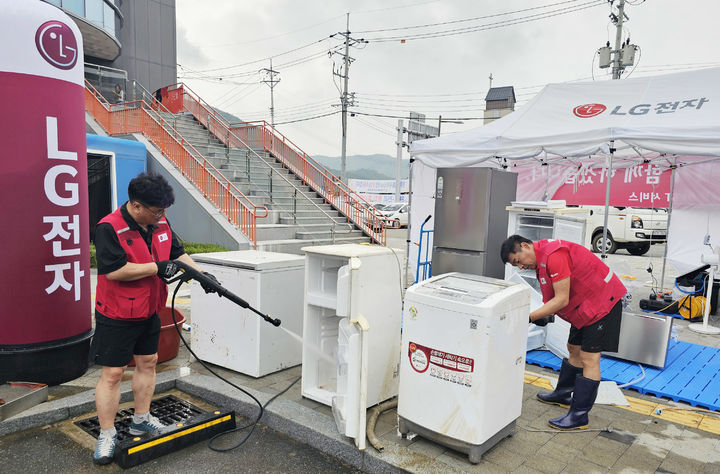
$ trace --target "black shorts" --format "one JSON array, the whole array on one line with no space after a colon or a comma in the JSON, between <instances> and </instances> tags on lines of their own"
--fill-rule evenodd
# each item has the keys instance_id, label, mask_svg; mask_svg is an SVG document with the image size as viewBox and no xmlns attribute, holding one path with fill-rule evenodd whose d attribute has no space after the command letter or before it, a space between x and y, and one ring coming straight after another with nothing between
<instances>
[{"instance_id":1,"label":"black shorts","mask_svg":"<svg viewBox=\"0 0 720 474\"><path fill-rule=\"evenodd\" d=\"M607 315L594 323L579 329L571 325L568 341L568 345L580 345L583 352L596 353L605 351L610 352L617 352L618 348L622 311L622 301L619 301L611 310Z\"/></svg>"},{"instance_id":2,"label":"black shorts","mask_svg":"<svg viewBox=\"0 0 720 474\"><path fill-rule=\"evenodd\" d=\"M119 320L108 318L96 313L96 325L90 352L90 362L107 367L123 367L130 363L134 355L151 355L157 353L161 324L159 316L155 314L149 318L141 320Z\"/></svg>"}]
</instances>

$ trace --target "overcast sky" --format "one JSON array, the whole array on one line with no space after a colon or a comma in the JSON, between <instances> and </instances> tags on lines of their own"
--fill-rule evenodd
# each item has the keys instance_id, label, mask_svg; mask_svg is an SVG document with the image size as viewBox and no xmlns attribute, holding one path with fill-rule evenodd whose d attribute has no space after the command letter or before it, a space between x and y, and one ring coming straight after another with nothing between
<instances>
[{"instance_id":1,"label":"overcast sky","mask_svg":"<svg viewBox=\"0 0 720 474\"><path fill-rule=\"evenodd\" d=\"M213 106L230 112L247 121L270 120L270 90L259 70L270 66L270 57L281 81L274 87L275 121L279 130L310 155L341 155L341 114L311 120L307 118L338 112L342 80L332 74L343 62L339 54L329 58L328 51L339 50L349 11L351 37L370 41L351 48L349 91L356 93L356 117L349 117L347 155L381 153L395 156L397 119L361 115L406 116L411 111L423 113L436 124L437 118L481 118L491 72L494 87L514 85L519 109L547 83L592 80L609 80L609 69L599 69L595 52L609 40L614 46L615 28L610 22L610 3L600 0L436 0L253 0L177 0L178 78ZM716 0L633 0L627 3L623 38L639 46L635 69L627 68L623 77L647 76L720 65L720 3ZM482 126L482 120L464 120L462 124L442 123L443 134ZM417 26L445 22L441 25L422 27Z\"/></svg>"}]
</instances>

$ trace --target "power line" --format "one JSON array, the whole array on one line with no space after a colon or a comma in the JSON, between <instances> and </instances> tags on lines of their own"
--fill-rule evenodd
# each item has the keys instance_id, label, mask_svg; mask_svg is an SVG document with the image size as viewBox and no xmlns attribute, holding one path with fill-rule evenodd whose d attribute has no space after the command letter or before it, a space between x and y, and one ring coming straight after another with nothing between
<instances>
[{"instance_id":1,"label":"power line","mask_svg":"<svg viewBox=\"0 0 720 474\"><path fill-rule=\"evenodd\" d=\"M411 103L409 104L418 103L441 103L458 102L479 101L484 101L484 98L480 97L473 99L464 98L460 99L453 99L431 100L405 100L399 99L393 100L381 98L375 98L368 96L357 94L358 100L367 101L371 103Z\"/></svg>"},{"instance_id":2,"label":"power line","mask_svg":"<svg viewBox=\"0 0 720 474\"><path fill-rule=\"evenodd\" d=\"M310 117L300 119L277 123L276 125L281 125L293 123L306 121L313 120L319 118L325 117L336 114L340 112L336 110L326 114L318 115Z\"/></svg>"},{"instance_id":3,"label":"power line","mask_svg":"<svg viewBox=\"0 0 720 474\"><path fill-rule=\"evenodd\" d=\"M424 28L435 26L439 26L473 21L509 15L517 13L548 8L559 5L576 2L580 0L568 0L551 4L534 7L495 14L463 19L418 25L390 28L358 31L357 34L405 30L405 29Z\"/></svg>"},{"instance_id":4,"label":"power line","mask_svg":"<svg viewBox=\"0 0 720 474\"><path fill-rule=\"evenodd\" d=\"M305 110L305 111L282 114L283 113L276 113L276 119L284 122L298 118L304 118L308 116L319 115L326 112L331 111L335 112L337 110L327 107L318 107L320 108ZM259 117L264 120L267 114L243 114L249 117Z\"/></svg>"},{"instance_id":5,"label":"power line","mask_svg":"<svg viewBox=\"0 0 720 474\"><path fill-rule=\"evenodd\" d=\"M257 83L255 86L251 86L244 94L239 93L234 97L232 99L228 98L222 101L224 107L228 107L247 97L256 91L260 87L261 83Z\"/></svg>"},{"instance_id":6,"label":"power line","mask_svg":"<svg viewBox=\"0 0 720 474\"><path fill-rule=\"evenodd\" d=\"M369 42L407 41L421 39L428 39L465 34L511 26L538 20L545 19L576 12L586 9L600 6L605 4L605 0L592 0L588 2L572 8L553 10L520 18L491 23L483 25L432 32L401 36L392 36L372 38L368 38Z\"/></svg>"},{"instance_id":7,"label":"power line","mask_svg":"<svg viewBox=\"0 0 720 474\"><path fill-rule=\"evenodd\" d=\"M303 57L299 58L283 63L276 65L276 67L286 69L298 65L323 57L325 57L329 52L325 49L321 50L323 51L318 51ZM243 72L231 73L223 75L224 78L228 78L243 77L255 74L257 72L251 71L241 71Z\"/></svg>"},{"instance_id":8,"label":"power line","mask_svg":"<svg viewBox=\"0 0 720 474\"><path fill-rule=\"evenodd\" d=\"M410 120L411 118L409 114L400 116L398 115L394 115L376 114L354 111L353 114L358 115L373 117L393 118L398 119L405 119ZM442 117L442 121L451 121L449 120L458 121L483 120L484 117ZM426 121L438 120L438 118L427 118L426 116Z\"/></svg>"},{"instance_id":9,"label":"power line","mask_svg":"<svg viewBox=\"0 0 720 474\"><path fill-rule=\"evenodd\" d=\"M436 3L441 0L428 0L430 1L425 1L412 3L408 4L382 8L376 9L356 11L352 11L351 13L358 14L372 13L381 11L385 11L417 6L432 3Z\"/></svg>"},{"instance_id":10,"label":"power line","mask_svg":"<svg viewBox=\"0 0 720 474\"><path fill-rule=\"evenodd\" d=\"M293 34L298 32L305 31L332 21L343 16L345 14L340 14L328 19L321 22L298 29L283 33L275 35L242 42L226 43L202 46L201 49L208 48L222 47L229 46L237 46L262 42L273 39Z\"/></svg>"},{"instance_id":11,"label":"power line","mask_svg":"<svg viewBox=\"0 0 720 474\"><path fill-rule=\"evenodd\" d=\"M384 130L376 126L375 125L365 121L359 117L355 117L355 120L369 128L370 128L384 135L392 137L395 137L395 134Z\"/></svg>"},{"instance_id":12,"label":"power line","mask_svg":"<svg viewBox=\"0 0 720 474\"><path fill-rule=\"evenodd\" d=\"M305 48L309 47L326 40L328 38L323 38L311 42L293 49L264 58L251 61L250 62L217 68L207 69L198 72L209 72L225 70L255 64L266 61L272 58L280 57Z\"/></svg>"},{"instance_id":13,"label":"power line","mask_svg":"<svg viewBox=\"0 0 720 474\"><path fill-rule=\"evenodd\" d=\"M332 105L333 99L331 98L304 104L300 104L292 106L280 107L276 108L276 113L279 114L295 112L302 111L319 107L328 107ZM258 115L263 114L266 110L256 110L252 111L246 113L249 115ZM285 97L284 94L277 93L278 96Z\"/></svg>"},{"instance_id":14,"label":"power line","mask_svg":"<svg viewBox=\"0 0 720 474\"><path fill-rule=\"evenodd\" d=\"M449 111L447 112L472 110L473 111L484 111L484 106L449 106L445 107L439 106L425 106L421 107L412 107L415 108L421 108L424 110ZM365 105L358 102L357 106L362 109L394 111L403 112L401 111L406 111L410 108L404 105L392 106L386 106L378 107L374 105Z\"/></svg>"}]
</instances>

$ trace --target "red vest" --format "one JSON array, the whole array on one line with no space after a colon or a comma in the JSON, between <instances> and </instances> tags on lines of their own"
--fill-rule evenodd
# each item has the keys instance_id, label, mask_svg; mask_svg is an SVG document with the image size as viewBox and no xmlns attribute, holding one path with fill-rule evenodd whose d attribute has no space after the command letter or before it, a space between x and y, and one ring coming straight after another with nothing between
<instances>
[{"instance_id":1,"label":"red vest","mask_svg":"<svg viewBox=\"0 0 720 474\"><path fill-rule=\"evenodd\" d=\"M547 268L547 262L549 255L559 249L563 248L568 250L571 262L570 288L569 301L566 307L557 312L558 316L569 322L576 328L580 328L590 325L608 314L615 304L619 302L627 292L626 288L610 268L589 250L582 246L571 242L559 240L541 240L534 243L537 266L536 271L544 302L549 301L555 294Z\"/></svg>"},{"instance_id":2,"label":"red vest","mask_svg":"<svg viewBox=\"0 0 720 474\"><path fill-rule=\"evenodd\" d=\"M165 282L155 275L132 281L124 281L110 280L104 275L98 275L96 294L96 308L102 315L114 319L146 319L166 306L168 290ZM127 256L127 261L133 263L142 263L157 262L169 259L172 243L172 233L166 219L162 219L153 233L151 246L152 254L148 251L147 245L139 231L130 229L119 208L99 222L111 224L118 236L119 242Z\"/></svg>"}]
</instances>

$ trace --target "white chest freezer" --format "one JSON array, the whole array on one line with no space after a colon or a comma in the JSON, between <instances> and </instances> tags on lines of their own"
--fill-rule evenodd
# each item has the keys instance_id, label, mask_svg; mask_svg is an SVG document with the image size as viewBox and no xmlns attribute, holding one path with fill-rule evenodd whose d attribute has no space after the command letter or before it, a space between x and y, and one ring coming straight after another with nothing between
<instances>
[{"instance_id":1,"label":"white chest freezer","mask_svg":"<svg viewBox=\"0 0 720 474\"><path fill-rule=\"evenodd\" d=\"M227 299L219 298L217 294L206 294L197 282L192 282L191 293L191 338L193 350L200 359L254 377L258 377L300 364L302 360L302 344L283 330L270 324L248 309L244 309ZM282 321L282 326L298 336L302 334L303 296L304 290L304 257L298 255L251 250L193 254L193 259L206 271L214 275L224 287L242 298L258 310Z\"/></svg>"},{"instance_id":2,"label":"white chest freezer","mask_svg":"<svg viewBox=\"0 0 720 474\"><path fill-rule=\"evenodd\" d=\"M451 273L431 278L409 288L406 293L404 309L398 409L400 433L406 434L410 431L467 454L471 462L478 463L484 452L510 433L521 412L530 293L526 286L498 279L459 273Z\"/></svg>"}]
</instances>

